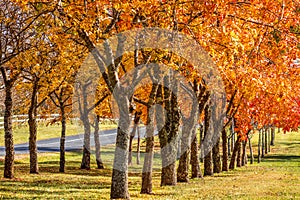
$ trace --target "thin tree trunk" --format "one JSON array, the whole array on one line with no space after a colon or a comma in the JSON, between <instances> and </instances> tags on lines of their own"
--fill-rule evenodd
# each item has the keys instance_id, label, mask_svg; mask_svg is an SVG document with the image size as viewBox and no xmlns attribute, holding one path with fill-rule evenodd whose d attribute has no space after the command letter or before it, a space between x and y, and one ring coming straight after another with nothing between
<instances>
[{"instance_id":1,"label":"thin tree trunk","mask_svg":"<svg viewBox=\"0 0 300 200\"><path fill-rule=\"evenodd\" d=\"M30 107L28 113L29 134L29 141L30 161L30 173L37 173L39 172L38 167L37 145L37 124L36 120L37 112L37 94L38 86L35 84L34 84L31 98L31 102Z\"/></svg>"},{"instance_id":2,"label":"thin tree trunk","mask_svg":"<svg viewBox=\"0 0 300 200\"><path fill-rule=\"evenodd\" d=\"M235 143L231 158L229 166L229 170L230 168L231 170L235 168L235 163L237 155L238 149L239 137L238 137Z\"/></svg>"},{"instance_id":3,"label":"thin tree trunk","mask_svg":"<svg viewBox=\"0 0 300 200\"><path fill-rule=\"evenodd\" d=\"M220 173L221 171L221 162L219 148L220 150L220 136L217 140L217 141L212 150L213 162L213 172L216 173Z\"/></svg>"},{"instance_id":4,"label":"thin tree trunk","mask_svg":"<svg viewBox=\"0 0 300 200\"><path fill-rule=\"evenodd\" d=\"M138 136L137 141L137 155L136 162L138 166L140 163L140 129L141 128L137 127L137 132Z\"/></svg>"},{"instance_id":5,"label":"thin tree trunk","mask_svg":"<svg viewBox=\"0 0 300 200\"><path fill-rule=\"evenodd\" d=\"M268 152L272 151L271 150L271 128L269 128L268 131Z\"/></svg>"},{"instance_id":6,"label":"thin tree trunk","mask_svg":"<svg viewBox=\"0 0 300 200\"><path fill-rule=\"evenodd\" d=\"M227 141L228 151L228 157L232 156L231 155L231 137L228 137L228 143ZM226 131L225 130L225 132L226 132Z\"/></svg>"},{"instance_id":7,"label":"thin tree trunk","mask_svg":"<svg viewBox=\"0 0 300 200\"><path fill-rule=\"evenodd\" d=\"M91 170L90 169L90 135L91 131L90 128L90 124L87 113L86 115L85 113L82 119L84 127L84 139L83 152L81 165L81 169Z\"/></svg>"},{"instance_id":8,"label":"thin tree trunk","mask_svg":"<svg viewBox=\"0 0 300 200\"><path fill-rule=\"evenodd\" d=\"M140 114L139 112L135 112L134 123L133 128L130 134L129 147L128 163L128 165L131 165L132 163L132 143L136 133L138 125L140 118Z\"/></svg>"},{"instance_id":9,"label":"thin tree trunk","mask_svg":"<svg viewBox=\"0 0 300 200\"><path fill-rule=\"evenodd\" d=\"M59 172L65 172L65 141L66 125L66 118L65 113L64 106L60 106L61 114L61 122L62 128L61 132L60 145L60 165Z\"/></svg>"},{"instance_id":10,"label":"thin tree trunk","mask_svg":"<svg viewBox=\"0 0 300 200\"><path fill-rule=\"evenodd\" d=\"M153 83L149 98L147 110L147 117L146 138L146 149L143 168L142 175L142 183L141 194L151 194L152 192L152 175L154 148L154 109L150 107L153 105L155 101L155 97L158 89L158 85Z\"/></svg>"},{"instance_id":11,"label":"thin tree trunk","mask_svg":"<svg viewBox=\"0 0 300 200\"><path fill-rule=\"evenodd\" d=\"M206 147L208 151L207 155L205 155L204 160L204 176L212 176L213 174L213 168L212 147L208 145L207 147ZM211 110L209 106L210 105L206 105L205 110L204 131L204 138L209 137L209 132L208 132L210 124L209 123L211 115Z\"/></svg>"},{"instance_id":12,"label":"thin tree trunk","mask_svg":"<svg viewBox=\"0 0 300 200\"><path fill-rule=\"evenodd\" d=\"M252 146L251 139L247 134L249 146L250 156L250 164L253 164L254 162L254 158Z\"/></svg>"},{"instance_id":13,"label":"thin tree trunk","mask_svg":"<svg viewBox=\"0 0 300 200\"><path fill-rule=\"evenodd\" d=\"M265 130L266 129L262 129L261 138L261 148L262 146L261 154L262 152L261 157L264 158L265 154L265 138L264 140L265 132L264 134Z\"/></svg>"},{"instance_id":14,"label":"thin tree trunk","mask_svg":"<svg viewBox=\"0 0 300 200\"><path fill-rule=\"evenodd\" d=\"M191 163L192 173L191 178L201 178L203 177L202 174L200 167L199 158L199 150L197 142L198 141L196 135L196 131L195 129L192 136L193 140L191 146Z\"/></svg>"},{"instance_id":15,"label":"thin tree trunk","mask_svg":"<svg viewBox=\"0 0 300 200\"><path fill-rule=\"evenodd\" d=\"M227 146L231 146L227 144L227 136L225 128L222 131L222 171L228 171L228 151Z\"/></svg>"},{"instance_id":16,"label":"thin tree trunk","mask_svg":"<svg viewBox=\"0 0 300 200\"><path fill-rule=\"evenodd\" d=\"M12 94L12 85L9 81L9 83L5 83L5 105L4 124L4 129L5 135L4 133L5 147L5 155L4 178L13 178L14 176L14 146L13 139L12 120L12 109L13 105Z\"/></svg>"},{"instance_id":17,"label":"thin tree trunk","mask_svg":"<svg viewBox=\"0 0 300 200\"><path fill-rule=\"evenodd\" d=\"M101 148L100 144L99 129L99 116L97 115L95 119L95 127L94 134L95 150L96 158L97 168L100 169L104 169L104 165L101 158L101 153L100 148Z\"/></svg>"},{"instance_id":18,"label":"thin tree trunk","mask_svg":"<svg viewBox=\"0 0 300 200\"><path fill-rule=\"evenodd\" d=\"M241 165L244 166L247 164L247 156L246 149L247 145L246 141L242 141L242 161Z\"/></svg>"},{"instance_id":19,"label":"thin tree trunk","mask_svg":"<svg viewBox=\"0 0 300 200\"><path fill-rule=\"evenodd\" d=\"M271 130L271 137L270 144L271 146L275 146L275 127L272 127Z\"/></svg>"},{"instance_id":20,"label":"thin tree trunk","mask_svg":"<svg viewBox=\"0 0 300 200\"><path fill-rule=\"evenodd\" d=\"M268 141L268 128L266 128L265 131L265 137L264 135L265 139L265 153L267 156L268 152L268 146L269 148Z\"/></svg>"},{"instance_id":21,"label":"thin tree trunk","mask_svg":"<svg viewBox=\"0 0 300 200\"><path fill-rule=\"evenodd\" d=\"M262 130L259 130L258 145L258 158L257 162L260 163L261 161L261 140Z\"/></svg>"},{"instance_id":22,"label":"thin tree trunk","mask_svg":"<svg viewBox=\"0 0 300 200\"><path fill-rule=\"evenodd\" d=\"M242 141L239 141L237 145L238 145L237 158L237 167L241 167L242 165Z\"/></svg>"}]
</instances>

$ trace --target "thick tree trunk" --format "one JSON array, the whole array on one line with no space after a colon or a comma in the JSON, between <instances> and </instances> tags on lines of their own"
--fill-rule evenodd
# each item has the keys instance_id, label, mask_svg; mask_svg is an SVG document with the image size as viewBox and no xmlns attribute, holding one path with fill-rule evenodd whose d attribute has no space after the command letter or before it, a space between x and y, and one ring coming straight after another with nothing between
<instances>
[{"instance_id":1,"label":"thick tree trunk","mask_svg":"<svg viewBox=\"0 0 300 200\"><path fill-rule=\"evenodd\" d=\"M116 97L119 109L120 117L119 123L117 131L116 144L112 176L111 188L110 199L116 199L120 198L123 199L128 199L130 198L128 190L128 161L129 139L129 128L130 124L129 105L129 100L127 96L120 94Z\"/></svg>"},{"instance_id":2,"label":"thick tree trunk","mask_svg":"<svg viewBox=\"0 0 300 200\"><path fill-rule=\"evenodd\" d=\"M219 148L220 144L220 138L218 138L217 141L212 150L213 162L213 172L216 173L220 173L221 171L221 167L220 152L219 153L220 146Z\"/></svg>"},{"instance_id":3,"label":"thick tree trunk","mask_svg":"<svg viewBox=\"0 0 300 200\"><path fill-rule=\"evenodd\" d=\"M36 120L37 112L37 91L38 89L36 84L34 84L33 89L31 96L31 102L28 113L29 134L29 142L30 162L30 173L37 173L39 172L38 167L37 145L37 124Z\"/></svg>"},{"instance_id":4,"label":"thick tree trunk","mask_svg":"<svg viewBox=\"0 0 300 200\"><path fill-rule=\"evenodd\" d=\"M12 120L12 109L13 105L12 94L12 85L9 83L5 83L5 105L4 124L4 132L5 132L4 136L5 144L5 155L4 174L4 178L13 178L14 176L14 146L13 139Z\"/></svg>"},{"instance_id":5,"label":"thick tree trunk","mask_svg":"<svg viewBox=\"0 0 300 200\"><path fill-rule=\"evenodd\" d=\"M233 170L235 167L235 163L237 155L238 149L239 137L238 137L235 143L231 158L229 166L229 169Z\"/></svg>"},{"instance_id":6,"label":"thick tree trunk","mask_svg":"<svg viewBox=\"0 0 300 200\"><path fill-rule=\"evenodd\" d=\"M228 146L227 141L227 136L226 131L224 128L222 131L222 171L228 171L228 153L227 149L228 151L227 146Z\"/></svg>"},{"instance_id":7,"label":"thick tree trunk","mask_svg":"<svg viewBox=\"0 0 300 200\"><path fill-rule=\"evenodd\" d=\"M91 170L90 169L90 153L91 155L90 148L90 132L91 134L90 123L88 118L88 114L84 114L81 118L82 121L84 126L84 137L83 152L81 165L81 169Z\"/></svg>"},{"instance_id":8,"label":"thick tree trunk","mask_svg":"<svg viewBox=\"0 0 300 200\"><path fill-rule=\"evenodd\" d=\"M61 113L61 122L62 128L61 132L60 145L60 165L59 172L65 172L65 141L66 125L66 120L65 111L63 106L60 107Z\"/></svg>"},{"instance_id":9,"label":"thick tree trunk","mask_svg":"<svg viewBox=\"0 0 300 200\"><path fill-rule=\"evenodd\" d=\"M260 163L261 161L261 143L262 139L261 141L262 130L259 130L258 143L258 157L257 162Z\"/></svg>"},{"instance_id":10,"label":"thick tree trunk","mask_svg":"<svg viewBox=\"0 0 300 200\"><path fill-rule=\"evenodd\" d=\"M101 158L101 153L100 149L101 151L99 132L99 116L96 116L95 121L94 139L95 145L95 150L96 158L97 168L100 169L104 169L104 165Z\"/></svg>"},{"instance_id":11,"label":"thick tree trunk","mask_svg":"<svg viewBox=\"0 0 300 200\"><path fill-rule=\"evenodd\" d=\"M270 144L271 146L275 146L275 127L272 127L271 130L271 137Z\"/></svg>"},{"instance_id":12,"label":"thick tree trunk","mask_svg":"<svg viewBox=\"0 0 300 200\"><path fill-rule=\"evenodd\" d=\"M253 164L254 162L254 158L252 146L251 139L248 135L247 137L248 137L249 148L250 154L250 164Z\"/></svg>"}]
</instances>

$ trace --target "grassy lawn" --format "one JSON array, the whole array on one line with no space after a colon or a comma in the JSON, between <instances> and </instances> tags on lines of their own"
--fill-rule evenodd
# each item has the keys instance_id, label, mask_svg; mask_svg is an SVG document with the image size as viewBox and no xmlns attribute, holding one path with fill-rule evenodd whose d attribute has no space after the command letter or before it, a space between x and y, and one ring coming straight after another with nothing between
<instances>
[{"instance_id":1,"label":"grassy lawn","mask_svg":"<svg viewBox=\"0 0 300 200\"><path fill-rule=\"evenodd\" d=\"M154 195L143 195L139 194L141 185L141 171L142 165L133 164L130 168L129 173L129 186L130 194L132 199L237 199L300 199L300 133L291 133L283 134L281 133L276 135L276 143L269 154L264 158L262 163L250 165L235 170L220 174L216 174L212 177L204 177L204 179L191 180L188 184L179 183L175 186L171 187L160 187L160 165L159 150L156 149L154 164L154 170L153 187ZM92 170L88 171L79 169L81 157L81 153L67 153L67 166L65 174L58 173L59 159L59 153L54 153L40 154L39 159L40 174L36 175L29 175L28 155L17 156L16 167L16 177L14 180L0 179L0 199L98 199L109 199L111 176L111 168L113 157L113 147L110 146L102 148L102 157L107 168L103 170L96 170L94 156L92 156ZM0 170L3 171L3 159L0 162Z\"/></svg>"},{"instance_id":2,"label":"grassy lawn","mask_svg":"<svg viewBox=\"0 0 300 200\"><path fill-rule=\"evenodd\" d=\"M41 123L39 124L38 125L38 134L37 136L38 140L60 137L61 133L61 126L58 122L58 124L48 125L48 126L42 123ZM19 144L28 142L29 134L29 129L28 125L23 125L21 126L15 126L13 127L14 135L14 142L15 144ZM69 122L67 125L66 136L75 135L82 133L83 133L83 126L79 124ZM116 128L118 126L115 124L101 124L100 127L101 130ZM4 129L0 130L0 146L4 146Z\"/></svg>"}]
</instances>

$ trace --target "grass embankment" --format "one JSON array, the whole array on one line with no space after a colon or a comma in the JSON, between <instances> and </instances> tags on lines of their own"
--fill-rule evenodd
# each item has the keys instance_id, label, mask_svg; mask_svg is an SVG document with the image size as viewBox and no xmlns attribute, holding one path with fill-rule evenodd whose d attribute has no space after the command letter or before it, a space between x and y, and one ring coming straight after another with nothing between
<instances>
[{"instance_id":1,"label":"grass embankment","mask_svg":"<svg viewBox=\"0 0 300 200\"><path fill-rule=\"evenodd\" d=\"M40 123L39 125L38 123L37 135L37 139L40 140L60 137L61 133L61 125L62 124L58 123L52 125L48 125L48 126L42 123ZM23 125L19 126L13 126L14 142L15 144L19 144L28 142L29 134L29 129L28 125ZM75 135L83 133L83 126L76 123L67 123L66 136L67 136ZM105 124L101 124L100 127L101 130L105 130L115 128L117 127L117 125L112 123L107 123ZM4 129L0 130L0 146L4 146Z\"/></svg>"},{"instance_id":2,"label":"grass embankment","mask_svg":"<svg viewBox=\"0 0 300 200\"><path fill-rule=\"evenodd\" d=\"M219 174L216 174L212 177L204 177L204 179L192 180L188 184L179 183L173 187L160 187L160 167L159 150L157 149L155 154L154 167L153 189L154 195L143 195L139 194L141 185L141 172L142 164L138 165L134 164L130 167L129 180L129 186L130 194L132 199L295 199L300 198L300 133L289 133L284 135L280 133L276 135L276 143L269 154L264 158L262 163L250 165L231 171ZM81 153L67 153L67 166L65 174L58 173L59 165L59 153L53 153L41 154L39 158L40 174L36 175L29 175L28 155L16 159L16 179L10 180L2 178L0 182L0 198L25 199L109 199L111 176L111 165L113 158L113 147L104 147L102 155L106 168L103 170L96 170L95 160L93 155L92 164L92 170L88 171L79 169L81 158ZM3 171L3 159L0 163L0 170Z\"/></svg>"}]
</instances>

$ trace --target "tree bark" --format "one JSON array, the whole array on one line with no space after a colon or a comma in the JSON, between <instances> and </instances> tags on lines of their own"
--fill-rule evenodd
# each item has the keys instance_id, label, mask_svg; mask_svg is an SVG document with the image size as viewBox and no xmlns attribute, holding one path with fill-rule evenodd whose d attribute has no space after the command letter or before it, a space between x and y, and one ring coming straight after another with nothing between
<instances>
[{"instance_id":1,"label":"tree bark","mask_svg":"<svg viewBox=\"0 0 300 200\"><path fill-rule=\"evenodd\" d=\"M261 157L264 158L265 154L265 138L264 140L265 132L264 134L265 130L266 129L262 129L261 136L261 146L262 148L261 153Z\"/></svg>"},{"instance_id":2,"label":"tree bark","mask_svg":"<svg viewBox=\"0 0 300 200\"><path fill-rule=\"evenodd\" d=\"M272 127L271 130L271 137L270 144L271 146L275 146L275 127Z\"/></svg>"},{"instance_id":3,"label":"tree bark","mask_svg":"<svg viewBox=\"0 0 300 200\"><path fill-rule=\"evenodd\" d=\"M158 85L153 83L152 88L149 97L149 99L147 109L147 117L146 138L146 149L143 168L142 175L142 183L141 194L152 194L152 175L154 148L154 109L150 107L153 105L155 101L155 97L158 89Z\"/></svg>"},{"instance_id":4,"label":"tree bark","mask_svg":"<svg viewBox=\"0 0 300 200\"><path fill-rule=\"evenodd\" d=\"M242 141L242 161L241 165L244 166L247 164L247 156L246 149L247 145L246 141Z\"/></svg>"},{"instance_id":5,"label":"tree bark","mask_svg":"<svg viewBox=\"0 0 300 200\"><path fill-rule=\"evenodd\" d=\"M12 120L12 109L13 105L12 94L12 85L9 81L9 83L5 82L5 105L4 124L4 129L5 135L4 133L5 147L5 155L4 178L13 178L14 176L14 144L13 139Z\"/></svg>"},{"instance_id":6,"label":"tree bark","mask_svg":"<svg viewBox=\"0 0 300 200\"><path fill-rule=\"evenodd\" d=\"M110 198L113 199L123 198L124 199L128 199L130 198L128 190L128 167L129 133L130 120L129 109L129 100L127 96L120 93L118 93L119 95L116 99L118 104L120 116L119 123L117 131L116 144L112 176L111 189Z\"/></svg>"},{"instance_id":7,"label":"tree bark","mask_svg":"<svg viewBox=\"0 0 300 200\"><path fill-rule=\"evenodd\" d=\"M136 112L135 111L134 123L133 128L130 134L129 147L128 165L131 165L132 163L132 143L134 138L137 131L138 124L140 119L140 114L142 113Z\"/></svg>"},{"instance_id":8,"label":"tree bark","mask_svg":"<svg viewBox=\"0 0 300 200\"><path fill-rule=\"evenodd\" d=\"M97 115L95 119L95 127L94 134L95 150L96 158L97 168L100 169L104 169L104 165L101 158L101 148L100 144L99 129L99 116Z\"/></svg>"},{"instance_id":9,"label":"tree bark","mask_svg":"<svg viewBox=\"0 0 300 200\"><path fill-rule=\"evenodd\" d=\"M227 145L228 147L227 140L227 136L226 131L224 128L222 131L222 171L228 171L228 153L227 149L228 151Z\"/></svg>"},{"instance_id":10,"label":"tree bark","mask_svg":"<svg viewBox=\"0 0 300 200\"><path fill-rule=\"evenodd\" d=\"M29 134L29 141L30 161L30 173L36 174L39 172L38 167L37 147L37 142L36 144L37 138L37 124L36 120L37 112L37 94L38 88L37 84L34 84L33 89L31 96L31 102L28 113Z\"/></svg>"},{"instance_id":11,"label":"tree bark","mask_svg":"<svg viewBox=\"0 0 300 200\"><path fill-rule=\"evenodd\" d=\"M209 146L205 147L209 150L208 151L207 155L205 155L204 160L204 176L212 176L213 174L213 165L212 150L212 146L207 145ZM210 125L209 123L211 115L211 110L209 106L210 105L206 105L205 110L204 131L204 138L209 137L209 130L208 130Z\"/></svg>"},{"instance_id":12,"label":"tree bark","mask_svg":"<svg viewBox=\"0 0 300 200\"><path fill-rule=\"evenodd\" d=\"M220 173L221 171L221 167L220 152L219 153L220 146L219 148L220 144L220 138L218 138L217 141L212 150L213 162L213 172L216 173Z\"/></svg>"},{"instance_id":13,"label":"tree bark","mask_svg":"<svg viewBox=\"0 0 300 200\"><path fill-rule=\"evenodd\" d=\"M265 131L265 137L264 135L265 139L265 155L269 154L268 153L268 146L269 148L268 141L268 128L266 128Z\"/></svg>"},{"instance_id":14,"label":"tree bark","mask_svg":"<svg viewBox=\"0 0 300 200\"><path fill-rule=\"evenodd\" d=\"M238 150L239 136L235 142L234 148L232 154L229 166L229 169L233 170L235 167L235 163L237 155Z\"/></svg>"},{"instance_id":15,"label":"tree bark","mask_svg":"<svg viewBox=\"0 0 300 200\"><path fill-rule=\"evenodd\" d=\"M137 155L136 162L138 166L140 163L140 129L141 128L137 127L137 132L138 136L137 141Z\"/></svg>"},{"instance_id":16,"label":"tree bark","mask_svg":"<svg viewBox=\"0 0 300 200\"><path fill-rule=\"evenodd\" d=\"M81 169L82 169L90 170L90 132L91 134L90 123L88 118L88 114L85 113L81 118L82 121L84 126L84 137L83 152L81 165Z\"/></svg>"},{"instance_id":17,"label":"tree bark","mask_svg":"<svg viewBox=\"0 0 300 200\"><path fill-rule=\"evenodd\" d=\"M257 162L260 163L261 161L261 143L262 139L261 141L262 130L259 130L258 145L258 157Z\"/></svg>"},{"instance_id":18,"label":"tree bark","mask_svg":"<svg viewBox=\"0 0 300 200\"><path fill-rule=\"evenodd\" d=\"M254 162L254 158L252 146L251 139L247 134L249 147L250 155L250 164L253 164Z\"/></svg>"},{"instance_id":19,"label":"tree bark","mask_svg":"<svg viewBox=\"0 0 300 200\"><path fill-rule=\"evenodd\" d=\"M193 138L191 146L191 163L192 173L191 178L201 178L203 177L202 174L200 167L199 156L199 150L197 142L198 141L196 135L196 130L194 130L192 137Z\"/></svg>"},{"instance_id":20,"label":"tree bark","mask_svg":"<svg viewBox=\"0 0 300 200\"><path fill-rule=\"evenodd\" d=\"M65 141L66 125L66 119L65 112L63 104L61 107L60 105L61 115L61 122L62 128L61 132L60 145L60 165L59 172L65 172Z\"/></svg>"},{"instance_id":21,"label":"tree bark","mask_svg":"<svg viewBox=\"0 0 300 200\"><path fill-rule=\"evenodd\" d=\"M240 141L236 144L238 145L237 149L238 147L237 152L237 167L241 167L242 165L242 141Z\"/></svg>"}]
</instances>

